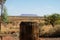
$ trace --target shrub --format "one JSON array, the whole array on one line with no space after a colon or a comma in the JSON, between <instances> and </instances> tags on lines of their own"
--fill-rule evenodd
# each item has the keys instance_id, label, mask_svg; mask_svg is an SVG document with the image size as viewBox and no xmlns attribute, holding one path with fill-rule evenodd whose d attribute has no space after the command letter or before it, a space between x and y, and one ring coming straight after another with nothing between
<instances>
[{"instance_id":1,"label":"shrub","mask_svg":"<svg viewBox=\"0 0 60 40\"><path fill-rule=\"evenodd\" d=\"M51 36L55 31L53 27L51 26L43 26L40 31L40 36Z\"/></svg>"},{"instance_id":2,"label":"shrub","mask_svg":"<svg viewBox=\"0 0 60 40\"><path fill-rule=\"evenodd\" d=\"M60 36L60 25L58 25L54 27L55 32L54 35L59 36Z\"/></svg>"}]
</instances>

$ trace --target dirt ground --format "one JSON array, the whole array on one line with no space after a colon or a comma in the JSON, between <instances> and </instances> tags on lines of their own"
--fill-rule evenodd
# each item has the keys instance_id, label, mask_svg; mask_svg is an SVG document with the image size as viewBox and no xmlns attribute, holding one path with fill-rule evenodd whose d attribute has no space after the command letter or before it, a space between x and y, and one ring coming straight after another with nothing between
<instances>
[{"instance_id":1,"label":"dirt ground","mask_svg":"<svg viewBox=\"0 0 60 40\"><path fill-rule=\"evenodd\" d=\"M10 35L5 35L7 36L4 36L3 35L2 40L20 40L19 37ZM40 38L37 40L60 40L60 38ZM1 40L1 37L0 39Z\"/></svg>"},{"instance_id":2,"label":"dirt ground","mask_svg":"<svg viewBox=\"0 0 60 40\"><path fill-rule=\"evenodd\" d=\"M10 36L5 36L5 38L4 36L2 40L21 40L19 38L15 38ZM60 38L39 38L39 40L60 40ZM0 40L1 40L1 39L0 38Z\"/></svg>"},{"instance_id":3,"label":"dirt ground","mask_svg":"<svg viewBox=\"0 0 60 40\"><path fill-rule=\"evenodd\" d=\"M5 35L7 36L2 36L2 39L1 38L0 36L0 40L15 40L19 40L19 37L10 35Z\"/></svg>"},{"instance_id":4,"label":"dirt ground","mask_svg":"<svg viewBox=\"0 0 60 40\"><path fill-rule=\"evenodd\" d=\"M60 40L60 38L39 38L39 40Z\"/></svg>"}]
</instances>

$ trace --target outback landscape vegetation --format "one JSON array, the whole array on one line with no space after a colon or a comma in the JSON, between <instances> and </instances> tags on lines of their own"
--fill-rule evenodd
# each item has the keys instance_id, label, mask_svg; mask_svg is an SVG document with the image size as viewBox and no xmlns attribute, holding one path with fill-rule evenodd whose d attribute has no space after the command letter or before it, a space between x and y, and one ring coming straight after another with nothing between
<instances>
[{"instance_id":1,"label":"outback landscape vegetation","mask_svg":"<svg viewBox=\"0 0 60 40\"><path fill-rule=\"evenodd\" d=\"M6 5L4 5L7 0L0 0L1 11L0 20L0 40L54 40L56 39L54 38L59 38L56 40L60 40L60 14L58 13L52 13L48 15L40 16L8 16L7 9ZM51 39L49 39L50 37ZM52 39L53 37L54 39Z\"/></svg>"}]
</instances>

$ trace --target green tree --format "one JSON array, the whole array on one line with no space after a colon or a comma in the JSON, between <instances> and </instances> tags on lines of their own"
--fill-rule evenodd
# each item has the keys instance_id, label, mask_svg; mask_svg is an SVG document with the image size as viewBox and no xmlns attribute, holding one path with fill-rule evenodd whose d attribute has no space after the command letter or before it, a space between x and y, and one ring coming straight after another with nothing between
<instances>
[{"instance_id":1,"label":"green tree","mask_svg":"<svg viewBox=\"0 0 60 40\"><path fill-rule=\"evenodd\" d=\"M5 11L4 6L5 8L4 3L7 1L5 0L0 0L1 10L1 19L2 19L4 18L2 17L4 13L4 9ZM1 20L1 21L2 21L3 20Z\"/></svg>"},{"instance_id":2,"label":"green tree","mask_svg":"<svg viewBox=\"0 0 60 40\"><path fill-rule=\"evenodd\" d=\"M1 10L1 19L2 17L4 5L4 3L7 1L5 0L0 0ZM0 34L1 32L1 27L0 28ZM2 36L1 35L1 40L2 40ZM1 22L0 25L1 26Z\"/></svg>"},{"instance_id":3,"label":"green tree","mask_svg":"<svg viewBox=\"0 0 60 40\"><path fill-rule=\"evenodd\" d=\"M45 16L44 15L45 19L45 24L50 24L54 27L55 22L60 19L60 14L59 14L56 13L51 15Z\"/></svg>"},{"instance_id":4,"label":"green tree","mask_svg":"<svg viewBox=\"0 0 60 40\"><path fill-rule=\"evenodd\" d=\"M5 12L1 15L2 19L3 22L8 23L8 16L6 6L3 11Z\"/></svg>"}]
</instances>

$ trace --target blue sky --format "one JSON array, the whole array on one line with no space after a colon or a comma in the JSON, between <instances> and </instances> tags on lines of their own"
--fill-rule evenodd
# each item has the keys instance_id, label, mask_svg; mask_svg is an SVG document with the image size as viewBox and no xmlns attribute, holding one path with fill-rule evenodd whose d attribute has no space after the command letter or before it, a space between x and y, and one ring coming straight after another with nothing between
<instances>
[{"instance_id":1,"label":"blue sky","mask_svg":"<svg viewBox=\"0 0 60 40\"><path fill-rule=\"evenodd\" d=\"M8 14L9 15L20 16L18 15L25 14L37 14L39 16L48 15L54 13L60 13L60 0L7 0L5 4L7 8Z\"/></svg>"}]
</instances>

